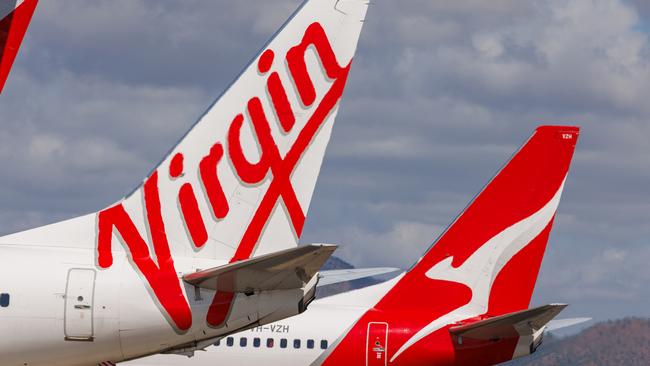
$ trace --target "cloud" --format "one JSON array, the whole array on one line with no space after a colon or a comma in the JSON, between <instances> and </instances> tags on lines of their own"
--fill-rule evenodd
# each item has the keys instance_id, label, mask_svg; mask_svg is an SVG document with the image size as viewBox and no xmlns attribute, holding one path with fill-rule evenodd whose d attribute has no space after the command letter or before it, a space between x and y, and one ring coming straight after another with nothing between
<instances>
[{"instance_id":1,"label":"cloud","mask_svg":"<svg viewBox=\"0 0 650 366\"><path fill-rule=\"evenodd\" d=\"M442 227L434 226L428 223L401 221L392 223L388 230L379 232L375 229L367 229L357 226L341 226L340 240L337 244L343 245L339 254L344 256L355 263L382 263L387 266L395 266L406 268L415 263L419 257L412 257L412 253L423 253L429 243L442 232ZM364 252L351 250L352 246L347 243L366 243Z\"/></svg>"},{"instance_id":2,"label":"cloud","mask_svg":"<svg viewBox=\"0 0 650 366\"><path fill-rule=\"evenodd\" d=\"M129 85L109 80L61 71L46 83L27 71L19 69L12 77L19 87L14 87L0 99L2 129L0 129L0 159L4 173L0 189L3 210L14 210L15 220L3 220L0 230L6 233L30 227L34 223L40 224L92 211L110 204L130 191L151 169L152 161L157 161L179 137L182 130L190 127L202 107L195 102L200 98L196 89L177 87L152 87L148 85Z\"/></svg>"}]
</instances>

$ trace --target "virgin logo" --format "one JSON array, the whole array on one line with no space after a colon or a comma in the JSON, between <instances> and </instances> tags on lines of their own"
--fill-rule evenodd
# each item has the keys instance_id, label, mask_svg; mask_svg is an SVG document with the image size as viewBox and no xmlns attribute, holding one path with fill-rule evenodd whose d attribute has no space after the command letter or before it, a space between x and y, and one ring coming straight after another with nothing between
<instances>
[{"instance_id":1,"label":"virgin logo","mask_svg":"<svg viewBox=\"0 0 650 366\"><path fill-rule=\"evenodd\" d=\"M341 97L351 64L341 67L322 26L316 22L307 28L300 43L286 53L286 62L297 93L303 105L313 112L286 155L282 157L271 131L271 126L259 97L251 97L245 106L261 152L259 161L252 163L244 156L241 140L241 130L245 121L243 113L236 115L229 126L226 150L220 141L215 142L207 155L200 160L199 175L206 192L205 197L215 218L222 219L228 215L229 205L219 179L219 168L226 152L241 183L255 184L272 178L267 190L248 225L231 261L243 260L250 257L280 197L286 208L295 233L300 236L306 218L290 180L298 162ZM174 327L183 332L192 326L192 313L181 287L170 251L161 206L158 184L160 174L157 170L144 182L143 191L147 223L157 261L152 259L146 242L121 203L102 211L98 215L97 255L99 267L106 269L113 265L112 240L114 230L122 237L133 264L146 280L155 298ZM264 51L258 62L258 71L266 80L267 91L278 122L286 133L294 128L295 116L280 77L276 71L269 73L276 57L271 49ZM183 221L196 248L202 248L209 239L205 223L200 212L195 188L188 182L179 189L178 200ZM305 61L307 50L310 46L314 49L328 78L332 80L331 87L316 107L316 91ZM234 298L234 293L218 292L214 298L206 319L210 326L220 326L226 320ZM179 179L184 173L183 154L179 153L173 157L169 167L170 180Z\"/></svg>"}]
</instances>

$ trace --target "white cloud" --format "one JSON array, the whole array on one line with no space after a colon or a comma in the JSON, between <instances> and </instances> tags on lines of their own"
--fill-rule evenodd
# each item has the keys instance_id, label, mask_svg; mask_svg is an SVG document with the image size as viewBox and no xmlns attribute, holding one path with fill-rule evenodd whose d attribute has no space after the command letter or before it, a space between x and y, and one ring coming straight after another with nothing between
<instances>
[{"instance_id":1,"label":"white cloud","mask_svg":"<svg viewBox=\"0 0 650 366\"><path fill-rule=\"evenodd\" d=\"M397 221L386 231L367 230L356 226L342 227L340 254L360 266L370 266L379 263L389 266L397 266L406 270L423 255L437 236L442 232L443 228L429 223L401 221ZM351 248L360 245L364 245L364 251L360 252Z\"/></svg>"}]
</instances>

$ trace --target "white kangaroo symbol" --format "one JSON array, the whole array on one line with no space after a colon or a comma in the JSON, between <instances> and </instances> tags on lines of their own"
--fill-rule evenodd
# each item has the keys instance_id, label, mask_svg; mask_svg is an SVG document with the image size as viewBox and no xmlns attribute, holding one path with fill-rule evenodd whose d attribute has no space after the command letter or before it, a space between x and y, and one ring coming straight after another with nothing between
<instances>
[{"instance_id":1,"label":"white kangaroo symbol","mask_svg":"<svg viewBox=\"0 0 650 366\"><path fill-rule=\"evenodd\" d=\"M487 313L489 297L493 283L500 272L513 257L523 249L545 229L553 218L559 204L564 185L564 180L557 192L551 200L537 212L506 229L489 240L474 253L458 268L452 267L453 257L449 257L434 265L425 275L431 279L460 283L470 288L472 292L472 297L469 303L435 320L423 328L408 340L393 356L390 361L393 362L399 355L418 341L449 324Z\"/></svg>"}]
</instances>

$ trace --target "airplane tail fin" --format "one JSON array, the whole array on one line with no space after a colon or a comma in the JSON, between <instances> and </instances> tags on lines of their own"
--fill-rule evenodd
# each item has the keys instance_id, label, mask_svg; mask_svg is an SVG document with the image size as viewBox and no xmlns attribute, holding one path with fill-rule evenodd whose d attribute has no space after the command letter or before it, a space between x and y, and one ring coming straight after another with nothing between
<instances>
[{"instance_id":1,"label":"airplane tail fin","mask_svg":"<svg viewBox=\"0 0 650 366\"><path fill-rule=\"evenodd\" d=\"M95 258L88 258L100 269L109 270L116 261L128 261L147 282L150 292L180 331L190 329L192 317L182 291L177 273L214 266L209 260L232 263L297 246L350 69L368 6L368 0L306 0L224 93L205 113L136 190L110 207L89 215L0 238L0 243L15 245L42 245L94 249ZM215 316L209 315L210 326L221 326L230 308L217 305L232 303L234 293L220 292L213 301Z\"/></svg>"},{"instance_id":2,"label":"airplane tail fin","mask_svg":"<svg viewBox=\"0 0 650 366\"><path fill-rule=\"evenodd\" d=\"M435 283L460 286L457 292L471 295L471 301L479 305L492 315L506 314L527 308L529 304L555 215L580 131L577 127L543 126L538 128L529 140L442 235L415 266L411 268L397 286L409 284Z\"/></svg>"},{"instance_id":3,"label":"airplane tail fin","mask_svg":"<svg viewBox=\"0 0 650 366\"><path fill-rule=\"evenodd\" d=\"M393 356L393 360L417 342L449 324L472 318L508 314L528 308L579 134L579 127L543 126L537 129L528 141L441 236L422 258L403 276L376 306L384 310L414 306L421 312L425 309L428 315L417 321L422 321L422 330L405 342ZM410 297L413 301L404 301Z\"/></svg>"},{"instance_id":4,"label":"airplane tail fin","mask_svg":"<svg viewBox=\"0 0 650 366\"><path fill-rule=\"evenodd\" d=\"M301 233L356 48L368 4L366 0L308 0L291 18L219 99L215 102L149 177L139 189L116 205L98 214L99 265L104 265L102 253L108 253L112 228L119 228L120 218L130 212L146 211L150 225L165 231L173 251L179 245L192 255L192 250L210 258L224 258L235 261L296 246ZM152 217L151 212L160 210L161 218Z\"/></svg>"},{"instance_id":5,"label":"airplane tail fin","mask_svg":"<svg viewBox=\"0 0 650 366\"><path fill-rule=\"evenodd\" d=\"M144 258L150 257L148 246L155 250L157 258L180 256L236 261L297 246L356 49L368 5L368 0L306 0L227 89L202 116L137 189L107 209L87 216L3 237L0 241L15 244L41 244L71 247L98 247L98 265L103 268L111 267L113 249L123 243L127 251Z\"/></svg>"},{"instance_id":6,"label":"airplane tail fin","mask_svg":"<svg viewBox=\"0 0 650 366\"><path fill-rule=\"evenodd\" d=\"M8 76L32 17L39 0L2 0L0 3L0 92L1 94L8 77Z\"/></svg>"}]
</instances>

